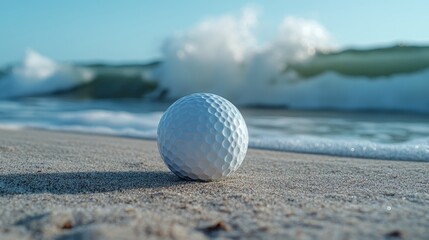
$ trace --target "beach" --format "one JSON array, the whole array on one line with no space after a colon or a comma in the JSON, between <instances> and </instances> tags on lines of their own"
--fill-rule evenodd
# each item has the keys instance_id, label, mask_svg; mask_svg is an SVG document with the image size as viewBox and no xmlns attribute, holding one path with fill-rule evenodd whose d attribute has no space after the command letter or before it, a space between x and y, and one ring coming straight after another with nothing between
<instances>
[{"instance_id":1,"label":"beach","mask_svg":"<svg viewBox=\"0 0 429 240\"><path fill-rule=\"evenodd\" d=\"M168 170L159 155L156 142L140 139L24 129L20 130L0 130L0 239L187 239L226 238L285 239L378 239L383 238L426 239L429 234L429 162L393 161L339 157L250 149L240 169L233 175L223 180L214 182L193 182L181 180Z\"/></svg>"}]
</instances>

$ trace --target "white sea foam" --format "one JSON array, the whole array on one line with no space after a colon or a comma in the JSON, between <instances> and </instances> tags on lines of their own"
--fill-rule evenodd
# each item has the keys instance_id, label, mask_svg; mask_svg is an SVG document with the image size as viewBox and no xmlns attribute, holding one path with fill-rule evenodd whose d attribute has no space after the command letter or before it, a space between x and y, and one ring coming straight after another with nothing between
<instances>
[{"instance_id":1,"label":"white sea foam","mask_svg":"<svg viewBox=\"0 0 429 240\"><path fill-rule=\"evenodd\" d=\"M7 123L0 123L0 129L7 130L21 130L26 127L21 124Z\"/></svg>"},{"instance_id":2,"label":"white sea foam","mask_svg":"<svg viewBox=\"0 0 429 240\"><path fill-rule=\"evenodd\" d=\"M429 125L420 119L416 122L408 121L368 121L352 119L347 120L340 117L293 117L273 115L259 114L244 114L249 130L251 147L285 151L335 155L341 156L386 159L425 161L429 161ZM94 133L152 139L156 139L157 125L162 115L161 111L134 113L130 111L103 109L94 110L96 105L89 106L91 110L72 110L78 108L88 108L80 103L71 103L54 105L42 103L33 104L19 107L17 102L5 103L0 102L0 107L4 112L0 111L0 128L12 130L17 130L27 127L88 133ZM104 108L109 105L102 104L97 106ZM1 117L5 115L7 111L7 118Z\"/></svg>"},{"instance_id":3,"label":"white sea foam","mask_svg":"<svg viewBox=\"0 0 429 240\"><path fill-rule=\"evenodd\" d=\"M176 34L165 41L162 49L163 55L163 62L159 72L161 88L168 88L170 98L177 98L193 92L200 92L207 91L217 93L235 101L247 93L252 94L254 89L260 89L261 85L266 90L273 88L271 81L283 72L289 62L300 61L307 59L312 56L318 51L327 51L334 48L330 37L325 28L315 21L290 17L286 17L280 27L277 36L270 42L258 46L252 31L257 21L257 16L252 10L246 9L241 17L227 16L205 21L190 30Z\"/></svg>"},{"instance_id":4,"label":"white sea foam","mask_svg":"<svg viewBox=\"0 0 429 240\"><path fill-rule=\"evenodd\" d=\"M175 35L166 40L163 47L163 62L159 70L160 88L168 90L168 96L174 99L195 92L210 92L218 94L229 99L235 104L244 105L264 105L271 106L276 105L297 108L312 108L398 110L429 112L429 99L426 94L429 87L429 70L418 72L398 74L382 77L372 78L361 76L347 76L332 72L328 72L309 78L304 79L300 77L293 71L286 71L289 64L308 60L318 51L330 51L336 47L326 29L316 21L290 17L286 17L280 26L278 33L270 42L257 45L252 30L257 21L257 17L247 12L241 17L225 16L218 19L210 19L191 29Z\"/></svg>"},{"instance_id":5,"label":"white sea foam","mask_svg":"<svg viewBox=\"0 0 429 240\"><path fill-rule=\"evenodd\" d=\"M135 114L124 112L116 112L100 110L89 110L85 111L63 113L59 115L57 121L63 125L60 129L64 129L65 124L67 126L65 129L68 130L83 132L88 132L135 137L150 138L156 138L156 129L159 121L162 115L162 112L158 112Z\"/></svg>"},{"instance_id":6,"label":"white sea foam","mask_svg":"<svg viewBox=\"0 0 429 240\"><path fill-rule=\"evenodd\" d=\"M350 119L345 119L334 117L283 117L265 116L263 117L253 116L246 119L250 129L251 138L250 145L252 147L284 151L334 155L340 156L382 159L410 160L419 161L429 161L429 125L424 122L391 121L392 119L384 121L374 121Z\"/></svg>"},{"instance_id":7,"label":"white sea foam","mask_svg":"<svg viewBox=\"0 0 429 240\"><path fill-rule=\"evenodd\" d=\"M341 156L379 159L400 160L429 161L429 138L421 139L404 143L388 143L390 144L377 143L366 140L334 139L329 139L320 137L308 136L280 137L267 137L260 136L252 139L249 144L252 147L284 151L288 151L306 153L323 154Z\"/></svg>"},{"instance_id":8,"label":"white sea foam","mask_svg":"<svg viewBox=\"0 0 429 240\"><path fill-rule=\"evenodd\" d=\"M116 111L96 110L71 111L65 112L45 112L42 114L36 109L32 109L31 111L16 113L14 117L10 120L0 120L0 129L18 130L26 127L77 132L103 134L134 137L155 139L156 137L156 128L163 112L140 113L140 114Z\"/></svg>"},{"instance_id":9,"label":"white sea foam","mask_svg":"<svg viewBox=\"0 0 429 240\"><path fill-rule=\"evenodd\" d=\"M274 104L303 109L333 109L356 110L399 110L408 111L429 112L429 99L427 96L427 89L429 89L429 70L417 73L396 75L388 77L380 78L376 80L365 77L350 77L347 79L340 75L335 73L328 73L320 75L316 77L297 82L288 81L286 76L283 83L278 83L268 87L261 87L257 89L252 89L249 94L244 94L241 100L244 103L270 105Z\"/></svg>"},{"instance_id":10,"label":"white sea foam","mask_svg":"<svg viewBox=\"0 0 429 240\"><path fill-rule=\"evenodd\" d=\"M0 79L0 98L9 98L25 96L31 96L55 92L56 91L66 90L92 80L93 74L88 70L62 64L58 64L44 56L32 50L28 50L21 65L14 67L9 74Z\"/></svg>"}]
</instances>

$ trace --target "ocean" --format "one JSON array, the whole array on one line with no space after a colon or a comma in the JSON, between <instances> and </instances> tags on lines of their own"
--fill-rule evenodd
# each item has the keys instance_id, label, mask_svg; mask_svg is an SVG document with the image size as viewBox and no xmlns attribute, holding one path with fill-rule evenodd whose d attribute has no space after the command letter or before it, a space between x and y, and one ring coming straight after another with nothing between
<instances>
[{"instance_id":1,"label":"ocean","mask_svg":"<svg viewBox=\"0 0 429 240\"><path fill-rule=\"evenodd\" d=\"M428 116L424 114L406 113L386 113L346 111L295 110L274 108L256 108L240 107L249 129L251 147L274 150L366 158L400 160L429 161L429 131ZM87 100L65 99L54 97L39 97L35 98L24 98L0 101L0 129L6 129L17 130L25 128L32 128L78 132L89 134L103 134L156 140L156 131L159 120L170 103L164 102L152 102L138 99L96 100Z\"/></svg>"},{"instance_id":2,"label":"ocean","mask_svg":"<svg viewBox=\"0 0 429 240\"><path fill-rule=\"evenodd\" d=\"M397 160L429 161L429 47L400 45L362 50L351 49L313 52L304 57L293 52L293 58L279 59L272 50L258 51L236 58L225 53L195 53L196 47L185 43L176 48L167 44L163 60L148 63L112 64L82 63L58 63L32 50L28 51L22 62L5 67L0 70L0 128L9 129L35 128L79 132L90 134L103 134L150 139L156 139L156 130L159 119L170 104L182 96L196 92L211 92L225 97L239 107L249 127L250 146L256 148L351 157Z\"/></svg>"}]
</instances>

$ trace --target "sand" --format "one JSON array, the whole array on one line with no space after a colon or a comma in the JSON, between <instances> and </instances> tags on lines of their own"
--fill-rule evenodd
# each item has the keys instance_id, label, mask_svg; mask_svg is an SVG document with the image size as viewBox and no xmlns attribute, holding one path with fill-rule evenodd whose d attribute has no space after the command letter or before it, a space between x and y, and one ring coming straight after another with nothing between
<instances>
[{"instance_id":1,"label":"sand","mask_svg":"<svg viewBox=\"0 0 429 240\"><path fill-rule=\"evenodd\" d=\"M429 234L429 163L360 159L269 151L250 149L242 166L233 176L218 182L194 182L182 181L169 171L160 158L154 141L135 139L32 130L0 130L0 239L154 239L159 238L180 239L232 238L281 239L287 238L302 239L347 239L382 238L428 239Z\"/></svg>"}]
</instances>

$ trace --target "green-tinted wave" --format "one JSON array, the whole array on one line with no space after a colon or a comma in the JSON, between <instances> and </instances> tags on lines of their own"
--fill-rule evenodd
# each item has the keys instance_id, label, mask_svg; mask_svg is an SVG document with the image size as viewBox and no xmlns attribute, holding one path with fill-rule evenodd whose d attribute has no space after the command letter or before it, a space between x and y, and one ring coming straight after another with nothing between
<instances>
[{"instance_id":1,"label":"green-tinted wave","mask_svg":"<svg viewBox=\"0 0 429 240\"><path fill-rule=\"evenodd\" d=\"M159 65L159 62L154 62L147 64L127 64L119 65L97 64L92 64L80 65L91 70L94 74L94 79L87 83L66 91L56 92L52 95L60 96L87 99L121 98L140 98L153 91L157 85L155 80L150 77L150 73Z\"/></svg>"},{"instance_id":2,"label":"green-tinted wave","mask_svg":"<svg viewBox=\"0 0 429 240\"><path fill-rule=\"evenodd\" d=\"M365 50L350 49L334 53L326 53L328 54L319 53L314 57L304 62L288 64L286 71L294 70L301 76L306 78L315 76L327 72L335 72L343 75L368 77L372 78L417 72L429 68L429 47L409 46L401 46L397 46Z\"/></svg>"}]
</instances>

